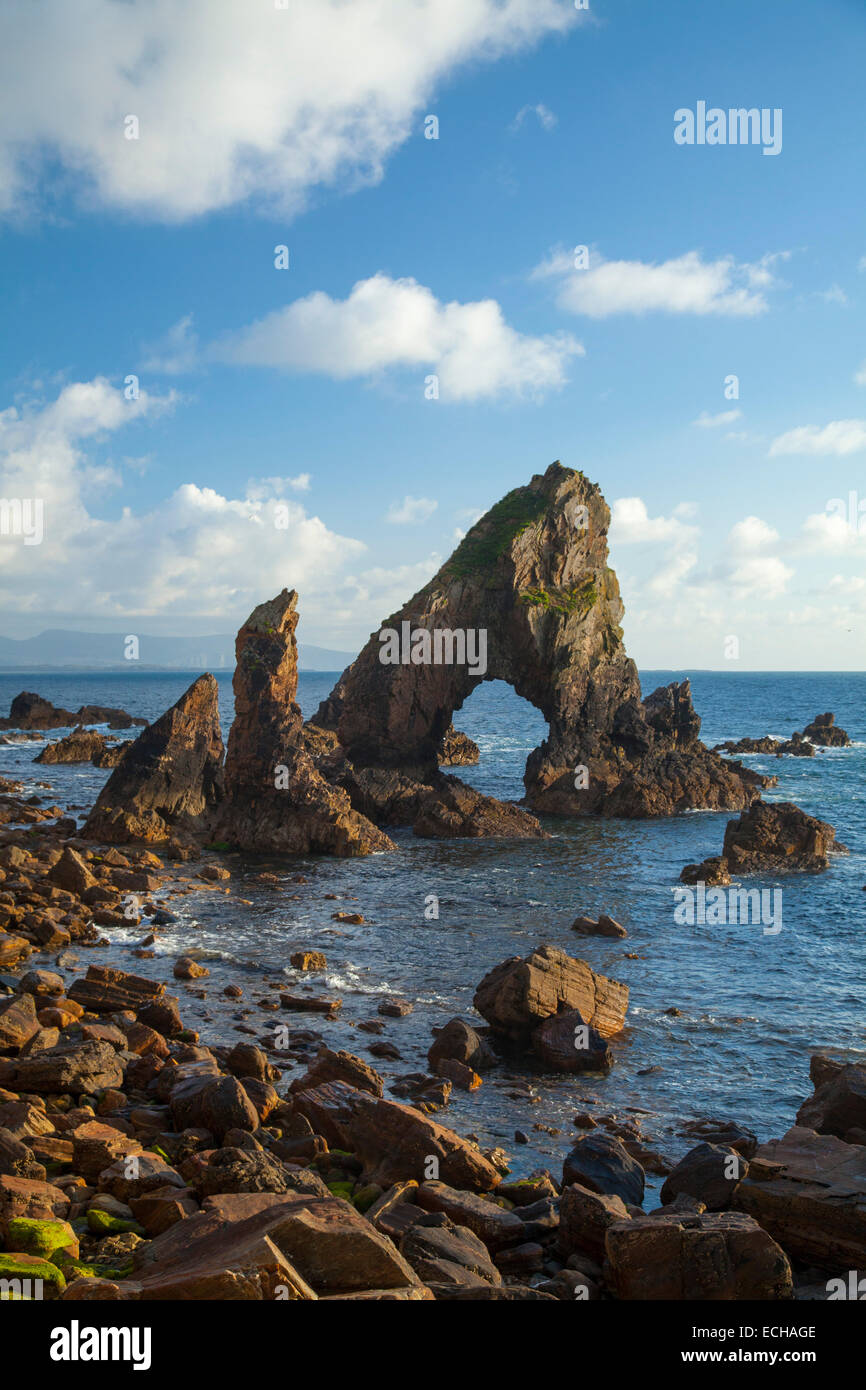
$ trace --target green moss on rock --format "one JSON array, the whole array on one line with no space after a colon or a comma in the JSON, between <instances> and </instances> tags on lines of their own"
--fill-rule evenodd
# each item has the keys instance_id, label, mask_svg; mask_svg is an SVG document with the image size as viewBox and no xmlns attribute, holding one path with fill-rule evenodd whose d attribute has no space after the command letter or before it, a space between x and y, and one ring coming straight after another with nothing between
<instances>
[{"instance_id":1,"label":"green moss on rock","mask_svg":"<svg viewBox=\"0 0 866 1390\"><path fill-rule=\"evenodd\" d=\"M99 1237L131 1233L141 1236L145 1236L145 1231L137 1222L123 1220L97 1208L90 1208L87 1213L87 1223L89 1230Z\"/></svg>"},{"instance_id":2,"label":"green moss on rock","mask_svg":"<svg viewBox=\"0 0 866 1390\"><path fill-rule=\"evenodd\" d=\"M8 1251L35 1255L50 1261L57 1251L66 1247L72 1247L77 1253L78 1239L71 1225L65 1221L40 1220L20 1217L9 1220L6 1243Z\"/></svg>"}]
</instances>

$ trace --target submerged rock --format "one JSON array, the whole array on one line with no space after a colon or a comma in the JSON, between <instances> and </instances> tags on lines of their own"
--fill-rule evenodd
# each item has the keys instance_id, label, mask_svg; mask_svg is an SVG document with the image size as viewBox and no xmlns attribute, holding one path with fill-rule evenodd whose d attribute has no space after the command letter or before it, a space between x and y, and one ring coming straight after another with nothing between
<instances>
[{"instance_id":1,"label":"submerged rock","mask_svg":"<svg viewBox=\"0 0 866 1390\"><path fill-rule=\"evenodd\" d=\"M211 674L199 677L170 709L142 732L131 746L102 789L82 832L85 837L111 843L162 842L180 835L207 835L223 792L223 743L220 729L217 682Z\"/></svg>"}]
</instances>

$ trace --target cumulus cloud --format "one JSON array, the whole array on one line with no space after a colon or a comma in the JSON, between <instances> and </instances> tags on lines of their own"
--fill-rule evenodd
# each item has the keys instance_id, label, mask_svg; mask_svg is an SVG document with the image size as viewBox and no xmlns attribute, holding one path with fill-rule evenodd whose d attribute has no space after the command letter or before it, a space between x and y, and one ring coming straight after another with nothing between
<instances>
[{"instance_id":1,"label":"cumulus cloud","mask_svg":"<svg viewBox=\"0 0 866 1390\"><path fill-rule=\"evenodd\" d=\"M730 582L737 596L741 598L752 597L763 599L776 599L784 593L795 572L779 558L774 556L751 556L734 565L730 573Z\"/></svg>"},{"instance_id":2,"label":"cumulus cloud","mask_svg":"<svg viewBox=\"0 0 866 1390\"><path fill-rule=\"evenodd\" d=\"M390 506L386 515L386 521L392 524L411 524L427 520L437 509L438 503L434 500L426 498L416 498L408 495L399 503L394 503Z\"/></svg>"},{"instance_id":3,"label":"cumulus cloud","mask_svg":"<svg viewBox=\"0 0 866 1390\"><path fill-rule=\"evenodd\" d=\"M234 498L188 481L144 512L125 507L112 520L97 514L107 486L121 481L115 471L94 464L86 445L132 422L151 419L174 404L173 397L155 398L144 392L133 402L103 378L66 386L52 403L0 412L0 497L42 499L44 512L43 543L28 545L19 537L6 537L0 549L0 577L5 595L19 613L85 615L119 619L127 615L209 615L223 623L242 618L263 597L287 585L301 588L311 597L306 610L328 608L330 583L367 550L361 542L335 533L285 492L305 490L309 475L253 481Z\"/></svg>"},{"instance_id":4,"label":"cumulus cloud","mask_svg":"<svg viewBox=\"0 0 866 1390\"><path fill-rule=\"evenodd\" d=\"M557 304L566 311L599 319L619 314L645 314L650 312L738 317L751 317L764 313L769 306L764 291L777 284L773 269L779 254L767 256L757 263L739 263L730 255L706 262L697 250L660 263L621 260L607 261L598 252L591 252L587 268L576 268L574 253L558 249L532 272L532 279L555 281Z\"/></svg>"},{"instance_id":5,"label":"cumulus cloud","mask_svg":"<svg viewBox=\"0 0 866 1390\"><path fill-rule=\"evenodd\" d=\"M93 204L155 218L181 221L252 198L289 215L303 206L316 186L356 187L380 180L386 159L412 132L439 84L472 60L493 60L568 29L582 18L568 0L337 0L244 3L239 0L138 0L134 3L97 0L71 6L63 0L5 0L0 15L0 210L11 211L39 202L49 179ZM126 117L138 118L138 139L126 139Z\"/></svg>"},{"instance_id":6,"label":"cumulus cloud","mask_svg":"<svg viewBox=\"0 0 866 1390\"><path fill-rule=\"evenodd\" d=\"M666 517L650 517L646 504L640 497L617 498L612 505L610 535L611 544L630 544L668 542L682 539L694 535L694 528L686 527L678 516Z\"/></svg>"},{"instance_id":7,"label":"cumulus cloud","mask_svg":"<svg viewBox=\"0 0 866 1390\"><path fill-rule=\"evenodd\" d=\"M316 372L340 379L372 377L388 369L413 368L437 375L442 398L460 402L505 394L536 395L564 385L568 361L585 351L571 335L563 333L538 337L520 334L507 323L495 299L464 303L439 301L430 289L409 278L395 280L381 273L356 283L346 300L338 300L318 290L277 310L236 333L226 335L210 350L214 359L237 364L269 367L294 372Z\"/></svg>"},{"instance_id":8,"label":"cumulus cloud","mask_svg":"<svg viewBox=\"0 0 866 1390\"><path fill-rule=\"evenodd\" d=\"M756 516L751 515L732 526L729 536L729 541L733 549L739 552L750 552L763 550L778 543L780 539L778 531Z\"/></svg>"},{"instance_id":9,"label":"cumulus cloud","mask_svg":"<svg viewBox=\"0 0 866 1390\"><path fill-rule=\"evenodd\" d=\"M803 455L845 456L863 451L866 447L866 419L848 419L832 422L822 427L812 425L799 427L781 435L772 441L769 452L769 456Z\"/></svg>"}]
</instances>

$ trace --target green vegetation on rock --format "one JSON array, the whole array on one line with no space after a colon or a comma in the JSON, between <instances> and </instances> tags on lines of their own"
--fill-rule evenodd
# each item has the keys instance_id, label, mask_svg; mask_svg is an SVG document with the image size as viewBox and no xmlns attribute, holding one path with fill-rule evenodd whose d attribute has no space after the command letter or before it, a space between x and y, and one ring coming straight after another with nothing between
<instances>
[{"instance_id":1,"label":"green vegetation on rock","mask_svg":"<svg viewBox=\"0 0 866 1390\"><path fill-rule=\"evenodd\" d=\"M125 1221L97 1208L90 1208L87 1213L87 1223L90 1231L99 1236L114 1235L130 1233L142 1236L146 1233L136 1221Z\"/></svg>"},{"instance_id":2,"label":"green vegetation on rock","mask_svg":"<svg viewBox=\"0 0 866 1390\"><path fill-rule=\"evenodd\" d=\"M65 1221L42 1220L21 1217L9 1219L6 1241L7 1249L11 1252L35 1255L50 1261L57 1251L66 1247L73 1247L77 1249L78 1239L71 1225Z\"/></svg>"},{"instance_id":3,"label":"green vegetation on rock","mask_svg":"<svg viewBox=\"0 0 866 1390\"><path fill-rule=\"evenodd\" d=\"M554 611L569 615L576 612L582 615L589 612L598 600L598 593L594 580L590 579L581 584L568 589L562 588L547 589L543 587L523 591L519 596L520 602L526 605Z\"/></svg>"},{"instance_id":4,"label":"green vegetation on rock","mask_svg":"<svg viewBox=\"0 0 866 1390\"><path fill-rule=\"evenodd\" d=\"M542 517L550 504L550 499L542 494L530 492L522 487L513 490L491 508L469 531L443 569L443 574L450 578L462 578L481 573L491 568L500 556L505 553L515 538Z\"/></svg>"}]
</instances>

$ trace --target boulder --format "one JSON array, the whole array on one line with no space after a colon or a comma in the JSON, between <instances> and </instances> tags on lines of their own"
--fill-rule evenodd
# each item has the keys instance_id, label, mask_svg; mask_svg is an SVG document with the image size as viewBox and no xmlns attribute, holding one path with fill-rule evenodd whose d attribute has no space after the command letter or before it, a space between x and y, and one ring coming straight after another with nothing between
<instances>
[{"instance_id":1,"label":"boulder","mask_svg":"<svg viewBox=\"0 0 866 1390\"><path fill-rule=\"evenodd\" d=\"M233 1076L194 1075L181 1080L171 1091L169 1106L176 1129L197 1128L207 1129L220 1141L230 1129L252 1132L259 1128L259 1118L255 1108L240 1082Z\"/></svg>"},{"instance_id":2,"label":"boulder","mask_svg":"<svg viewBox=\"0 0 866 1390\"><path fill-rule=\"evenodd\" d=\"M258 1242L266 1240L310 1291L335 1293L371 1289L415 1288L420 1282L409 1264L388 1238L379 1232L347 1202L333 1198L298 1198L272 1204L241 1220L229 1221L218 1211L203 1212L177 1224L137 1253L134 1277L141 1287L140 1298L274 1298L281 1270L262 1282L257 1279L245 1292L226 1292L235 1282L224 1277L238 1266L238 1252L259 1249Z\"/></svg>"},{"instance_id":3,"label":"boulder","mask_svg":"<svg viewBox=\"0 0 866 1390\"><path fill-rule=\"evenodd\" d=\"M561 1072L609 1072L615 1058L609 1043L593 1028L587 1026L579 1010L567 1010L544 1020L532 1033L531 1049L547 1068Z\"/></svg>"},{"instance_id":4,"label":"boulder","mask_svg":"<svg viewBox=\"0 0 866 1390\"><path fill-rule=\"evenodd\" d=\"M364 1162L364 1180L385 1186L411 1178L421 1181L427 1177L431 1158L437 1160L440 1179L461 1190L486 1191L496 1187L501 1174L480 1152L456 1134L415 1109L387 1099L373 1097L341 1082L334 1082L295 1094L295 1110L307 1118L315 1133L323 1135L331 1146L346 1149Z\"/></svg>"},{"instance_id":5,"label":"boulder","mask_svg":"<svg viewBox=\"0 0 866 1390\"><path fill-rule=\"evenodd\" d=\"M823 1080L817 1081L814 1095L803 1103L797 1113L797 1125L824 1134L830 1134L849 1141L864 1143L864 1138L853 1137L852 1132L866 1136L866 1064L841 1065Z\"/></svg>"},{"instance_id":6,"label":"boulder","mask_svg":"<svg viewBox=\"0 0 866 1390\"><path fill-rule=\"evenodd\" d=\"M39 1031L40 1026L37 1016L36 1005L32 994L26 993L0 1000L0 1051L7 1053L19 1053Z\"/></svg>"},{"instance_id":7,"label":"boulder","mask_svg":"<svg viewBox=\"0 0 866 1390\"><path fill-rule=\"evenodd\" d=\"M293 1081L289 1088L292 1093L313 1089L329 1082L339 1081L377 1097L382 1096L384 1089L382 1078L371 1066L358 1057L346 1051L335 1051L323 1046L319 1051L307 1072Z\"/></svg>"},{"instance_id":8,"label":"boulder","mask_svg":"<svg viewBox=\"0 0 866 1390\"><path fill-rule=\"evenodd\" d=\"M423 1215L404 1233L399 1243L399 1250L420 1279L427 1285L449 1285L458 1287L497 1286L502 1284L502 1276L492 1260L485 1244L466 1226L456 1223L443 1214Z\"/></svg>"},{"instance_id":9,"label":"boulder","mask_svg":"<svg viewBox=\"0 0 866 1390\"><path fill-rule=\"evenodd\" d=\"M420 1184L415 1194L415 1203L425 1211L442 1213L459 1226L466 1227L476 1235L490 1252L495 1252L506 1246L519 1244L525 1240L526 1230L525 1223L518 1215L475 1193L457 1190L443 1182L430 1180Z\"/></svg>"},{"instance_id":10,"label":"boulder","mask_svg":"<svg viewBox=\"0 0 866 1390\"><path fill-rule=\"evenodd\" d=\"M630 1219L626 1206L619 1196L598 1193L578 1184L571 1184L563 1188L559 1204L560 1220L558 1238L561 1251L567 1257L577 1254L588 1256L597 1261L602 1260L605 1252L605 1236L609 1228Z\"/></svg>"},{"instance_id":11,"label":"boulder","mask_svg":"<svg viewBox=\"0 0 866 1390\"><path fill-rule=\"evenodd\" d=\"M756 1221L739 1213L709 1213L692 1216L677 1215L642 1217L612 1225L605 1234L605 1279L616 1299L661 1301L750 1300L773 1301L793 1298L792 1273L786 1253Z\"/></svg>"},{"instance_id":12,"label":"boulder","mask_svg":"<svg viewBox=\"0 0 866 1390\"><path fill-rule=\"evenodd\" d=\"M643 1200L645 1179L643 1168L628 1152L620 1140L613 1136L592 1132L578 1140L563 1162L563 1186L576 1183L594 1192L610 1196L619 1196L626 1205L640 1206Z\"/></svg>"},{"instance_id":13,"label":"boulder","mask_svg":"<svg viewBox=\"0 0 866 1390\"><path fill-rule=\"evenodd\" d=\"M600 914L597 920L586 916L580 916L571 924L571 929L583 935L590 936L599 936L622 940L628 936L627 930L606 914Z\"/></svg>"},{"instance_id":14,"label":"boulder","mask_svg":"<svg viewBox=\"0 0 866 1390\"><path fill-rule=\"evenodd\" d=\"M473 1002L479 1013L497 1030L519 1041L526 1041L540 1022L562 1011L578 1010L587 1024L607 1039L623 1029L628 1002L628 987L594 972L585 961L573 958L553 946L545 945L535 949L526 958L513 957L497 966L484 977L476 990Z\"/></svg>"},{"instance_id":15,"label":"boulder","mask_svg":"<svg viewBox=\"0 0 866 1390\"><path fill-rule=\"evenodd\" d=\"M781 1138L760 1146L751 1160L748 1175L737 1189L733 1202L737 1210L753 1216L794 1258L826 1270L866 1269L866 1146L849 1144L832 1135L818 1135L812 1130L796 1126Z\"/></svg>"},{"instance_id":16,"label":"boulder","mask_svg":"<svg viewBox=\"0 0 866 1390\"><path fill-rule=\"evenodd\" d=\"M496 1064L495 1055L475 1030L459 1018L454 1018L436 1032L435 1040L428 1051L427 1058L432 1071L436 1072L443 1062L447 1060L457 1061L476 1072L480 1072L488 1069Z\"/></svg>"},{"instance_id":17,"label":"boulder","mask_svg":"<svg viewBox=\"0 0 866 1390\"><path fill-rule=\"evenodd\" d=\"M710 1211L722 1211L729 1207L739 1184L748 1174L748 1161L733 1149L710 1143L701 1143L687 1153L667 1177L660 1194L661 1202L666 1205L682 1194L698 1199Z\"/></svg>"},{"instance_id":18,"label":"boulder","mask_svg":"<svg viewBox=\"0 0 866 1390\"><path fill-rule=\"evenodd\" d=\"M98 1041L63 1043L47 1051L17 1059L14 1065L14 1085L19 1091L40 1094L66 1094L74 1096L96 1092L108 1088L119 1088L123 1085L124 1069L115 1050L109 1043Z\"/></svg>"}]
</instances>

